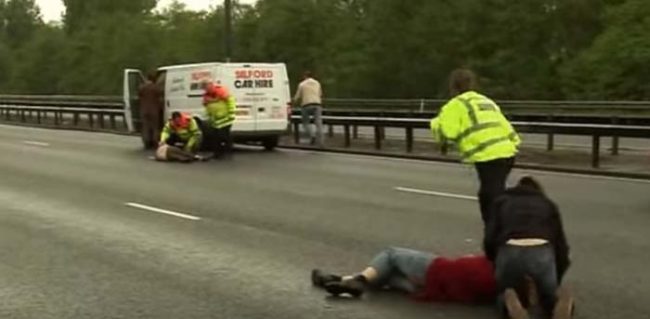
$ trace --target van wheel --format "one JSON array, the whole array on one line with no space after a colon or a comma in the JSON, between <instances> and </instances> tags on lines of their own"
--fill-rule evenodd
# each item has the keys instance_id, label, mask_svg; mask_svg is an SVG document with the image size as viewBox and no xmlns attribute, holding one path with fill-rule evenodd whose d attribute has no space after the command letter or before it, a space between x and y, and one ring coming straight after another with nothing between
<instances>
[{"instance_id":1,"label":"van wheel","mask_svg":"<svg viewBox=\"0 0 650 319\"><path fill-rule=\"evenodd\" d=\"M266 151L273 151L277 146L279 142L279 137L275 136L273 137L271 137L264 139L262 143Z\"/></svg>"}]
</instances>

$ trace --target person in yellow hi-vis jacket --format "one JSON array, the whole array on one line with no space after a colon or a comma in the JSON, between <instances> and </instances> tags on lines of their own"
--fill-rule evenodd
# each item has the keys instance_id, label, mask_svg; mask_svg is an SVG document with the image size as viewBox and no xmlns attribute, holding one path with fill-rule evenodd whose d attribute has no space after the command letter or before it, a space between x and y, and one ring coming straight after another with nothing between
<instances>
[{"instance_id":1,"label":"person in yellow hi-vis jacket","mask_svg":"<svg viewBox=\"0 0 650 319\"><path fill-rule=\"evenodd\" d=\"M481 216L485 225L489 218L489 212L490 206L494 199L504 193L508 176L514 164L521 140L511 124L502 113L499 106L491 99L475 91L476 77L472 71L465 69L457 69L450 75L450 91L453 97L447 104L442 107L437 117L431 121L431 129L435 140L441 143L451 142L455 144L464 162L473 164L476 168L480 182L479 197Z\"/></svg>"},{"instance_id":2,"label":"person in yellow hi-vis jacket","mask_svg":"<svg viewBox=\"0 0 650 319\"><path fill-rule=\"evenodd\" d=\"M233 142L231 135L231 128L235 121L236 101L234 97L222 86L210 83L206 87L203 99L207 117L207 129L209 133L208 142L216 158L231 154Z\"/></svg>"},{"instance_id":3,"label":"person in yellow hi-vis jacket","mask_svg":"<svg viewBox=\"0 0 650 319\"><path fill-rule=\"evenodd\" d=\"M192 153L196 153L199 149L202 137L202 133L195 119L193 119L190 115L179 112L173 112L171 118L168 120L163 129L160 136L160 146L165 144L173 146L177 144L181 144L184 151Z\"/></svg>"}]
</instances>

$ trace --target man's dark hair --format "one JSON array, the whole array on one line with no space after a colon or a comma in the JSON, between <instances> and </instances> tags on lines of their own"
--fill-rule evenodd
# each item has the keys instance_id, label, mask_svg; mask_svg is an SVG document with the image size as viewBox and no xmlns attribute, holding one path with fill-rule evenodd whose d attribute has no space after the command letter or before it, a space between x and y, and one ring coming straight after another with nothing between
<instances>
[{"instance_id":1,"label":"man's dark hair","mask_svg":"<svg viewBox=\"0 0 650 319\"><path fill-rule=\"evenodd\" d=\"M305 70L307 71L304 71L303 76L305 78L312 78L313 76L313 72L309 70Z\"/></svg>"},{"instance_id":2,"label":"man's dark hair","mask_svg":"<svg viewBox=\"0 0 650 319\"><path fill-rule=\"evenodd\" d=\"M158 77L158 72L156 71L151 71L147 74L147 78L149 81L156 82L156 81Z\"/></svg>"},{"instance_id":3,"label":"man's dark hair","mask_svg":"<svg viewBox=\"0 0 650 319\"><path fill-rule=\"evenodd\" d=\"M476 89L477 82L476 75L471 70L462 68L461 69L457 69L452 72L449 79L449 87L450 93L454 96Z\"/></svg>"},{"instance_id":4,"label":"man's dark hair","mask_svg":"<svg viewBox=\"0 0 650 319\"><path fill-rule=\"evenodd\" d=\"M172 119L176 119L181 118L181 113L177 111L176 111L172 113Z\"/></svg>"},{"instance_id":5,"label":"man's dark hair","mask_svg":"<svg viewBox=\"0 0 650 319\"><path fill-rule=\"evenodd\" d=\"M544 190L540 183L534 178L531 176L524 176L519 180L518 185L524 187L538 191L544 194Z\"/></svg>"}]
</instances>

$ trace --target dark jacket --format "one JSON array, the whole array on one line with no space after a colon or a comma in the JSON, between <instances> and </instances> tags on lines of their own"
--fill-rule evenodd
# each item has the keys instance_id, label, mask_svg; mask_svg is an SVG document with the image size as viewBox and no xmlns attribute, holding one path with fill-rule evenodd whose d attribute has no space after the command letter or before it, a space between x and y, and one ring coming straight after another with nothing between
<instances>
[{"instance_id":1,"label":"dark jacket","mask_svg":"<svg viewBox=\"0 0 650 319\"><path fill-rule=\"evenodd\" d=\"M494 202L490 219L487 223L483 245L487 258L493 262L496 258L497 250L510 239L538 238L547 240L554 247L558 278L560 282L570 264L569 255L569 249L563 228L560 214L556 205L542 192L527 186L518 186L509 189Z\"/></svg>"}]
</instances>

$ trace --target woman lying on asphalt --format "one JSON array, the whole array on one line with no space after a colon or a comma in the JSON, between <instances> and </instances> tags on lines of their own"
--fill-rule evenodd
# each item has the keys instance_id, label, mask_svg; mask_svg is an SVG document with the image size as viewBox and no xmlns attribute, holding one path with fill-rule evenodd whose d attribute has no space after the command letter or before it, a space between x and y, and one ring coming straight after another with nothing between
<instances>
[{"instance_id":1,"label":"woman lying on asphalt","mask_svg":"<svg viewBox=\"0 0 650 319\"><path fill-rule=\"evenodd\" d=\"M494 301L496 294L496 283L494 277L494 268L485 256L466 256L455 259L437 256L430 253L402 248L388 248L377 255L370 263L368 267L359 274L347 276L340 276L326 273L318 269L312 270L312 283L334 295L347 294L357 297L361 296L368 288L385 288L402 291L413 295L416 299L424 301L453 302L487 302Z\"/></svg>"}]
</instances>

